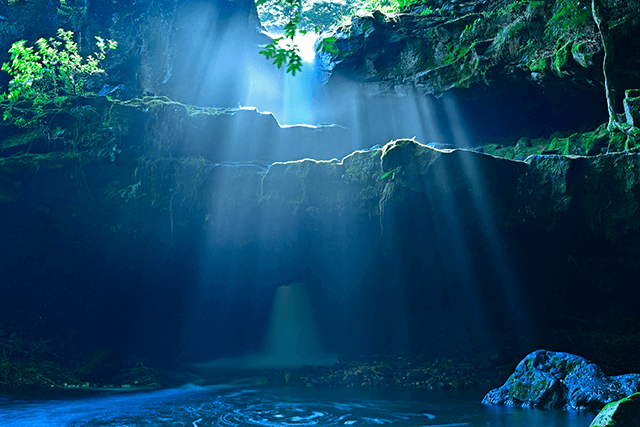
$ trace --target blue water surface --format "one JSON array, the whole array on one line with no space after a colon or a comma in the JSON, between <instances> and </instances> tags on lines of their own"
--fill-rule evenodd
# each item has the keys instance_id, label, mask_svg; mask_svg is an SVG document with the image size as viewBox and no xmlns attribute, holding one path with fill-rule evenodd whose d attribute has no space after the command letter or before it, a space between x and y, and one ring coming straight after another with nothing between
<instances>
[{"instance_id":1,"label":"blue water surface","mask_svg":"<svg viewBox=\"0 0 640 427\"><path fill-rule=\"evenodd\" d=\"M190 427L223 426L372 426L378 425L442 427L446 426L573 427L588 426L594 417L594 413L483 406L476 394L426 392L409 394L405 392L317 389L230 388L217 386L203 387L190 385L180 388L134 392L101 392L52 398L0 397L0 427L108 426L113 427L161 426L186 426Z\"/></svg>"}]
</instances>

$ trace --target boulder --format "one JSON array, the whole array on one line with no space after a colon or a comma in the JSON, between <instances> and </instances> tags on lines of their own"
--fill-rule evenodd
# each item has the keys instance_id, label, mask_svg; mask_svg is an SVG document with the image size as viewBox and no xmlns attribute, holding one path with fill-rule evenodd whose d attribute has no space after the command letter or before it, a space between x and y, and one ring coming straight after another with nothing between
<instances>
[{"instance_id":1,"label":"boulder","mask_svg":"<svg viewBox=\"0 0 640 427\"><path fill-rule=\"evenodd\" d=\"M608 404L603 408L590 425L590 427L640 427L640 393L636 393L628 397Z\"/></svg>"},{"instance_id":2,"label":"boulder","mask_svg":"<svg viewBox=\"0 0 640 427\"><path fill-rule=\"evenodd\" d=\"M482 402L488 405L498 404L527 407L560 408L572 410L597 410L609 403L626 397L640 390L640 374L630 374L611 377L605 375L598 365L591 363L583 357L566 353L537 350L524 358L517 366L515 371L501 387L491 390L484 398Z\"/></svg>"}]
</instances>

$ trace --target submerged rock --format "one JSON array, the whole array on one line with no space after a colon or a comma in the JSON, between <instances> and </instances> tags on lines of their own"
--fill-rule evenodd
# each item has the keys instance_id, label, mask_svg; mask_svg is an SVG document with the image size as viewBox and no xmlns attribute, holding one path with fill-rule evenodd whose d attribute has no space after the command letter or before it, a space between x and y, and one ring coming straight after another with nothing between
<instances>
[{"instance_id":1,"label":"submerged rock","mask_svg":"<svg viewBox=\"0 0 640 427\"><path fill-rule=\"evenodd\" d=\"M559 408L575 410L600 409L606 404L626 397L640 390L640 374L631 374L612 377L606 376L598 366L579 356L561 352L553 352L545 350L537 350L523 359L503 386L492 390L485 396L482 402L489 405L499 404L528 407Z\"/></svg>"},{"instance_id":2,"label":"submerged rock","mask_svg":"<svg viewBox=\"0 0 640 427\"><path fill-rule=\"evenodd\" d=\"M615 402L610 403L604 407L590 425L590 427L636 427L640 426L640 393L636 393L628 397Z\"/></svg>"}]
</instances>

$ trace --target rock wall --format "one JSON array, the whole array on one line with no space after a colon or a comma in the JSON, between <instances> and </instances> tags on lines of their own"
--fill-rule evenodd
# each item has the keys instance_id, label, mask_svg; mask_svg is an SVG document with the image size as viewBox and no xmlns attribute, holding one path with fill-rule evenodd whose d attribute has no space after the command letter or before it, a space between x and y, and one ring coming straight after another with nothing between
<instances>
[{"instance_id":1,"label":"rock wall","mask_svg":"<svg viewBox=\"0 0 640 427\"><path fill-rule=\"evenodd\" d=\"M238 80L238 70L246 68L251 63L264 65L265 60L258 55L259 45L265 41L259 34L260 25L254 1L182 0L148 0L140 2L116 1L75 1L64 4L44 1L14 2L7 6L0 21L0 63L10 60L8 50L14 41L25 39L31 44L41 37L47 38L54 36L58 28L74 31L81 53L86 56L95 50L95 36L118 41L118 48L110 53L102 65L107 71L106 77L93 81L88 89L97 93L106 84L113 86L124 84L128 97L143 95L164 95L193 104L204 105L237 106L239 101L245 101L238 93L246 89L247 82ZM208 74L213 74L227 91L211 91L209 80L203 86ZM3 71L0 77L0 86L5 86L9 80ZM233 50L234 55L222 54ZM275 72L269 77L278 79Z\"/></svg>"},{"instance_id":2,"label":"rock wall","mask_svg":"<svg viewBox=\"0 0 640 427\"><path fill-rule=\"evenodd\" d=\"M10 281L6 302L21 310L3 310L3 323L22 323L16 313L33 313L47 319L47 331L78 330L88 346L116 345L152 349L165 357L204 358L254 350L260 346L275 287L295 282L307 282L322 343L328 350L361 352L398 351L415 348L437 355L472 352L516 354L544 344L570 347L552 332L558 330L618 331L634 330L640 319L635 315L638 236L638 154L626 153L584 157L541 155L515 162L468 150L435 149L410 140L398 140L378 149L354 152L340 160L297 160L285 162L230 162L210 139L216 137L206 129L223 129L219 123L253 113L256 123L269 118L250 111L193 110L165 100L147 100L145 104L118 103L106 109L123 128L113 156L52 151L29 152L30 144L13 145L2 160L3 253L8 254L2 271ZM112 310L120 314L111 324L102 321ZM317 132L310 127L295 132ZM126 329L135 320L136 330Z\"/></svg>"},{"instance_id":3,"label":"rock wall","mask_svg":"<svg viewBox=\"0 0 640 427\"><path fill-rule=\"evenodd\" d=\"M523 161L506 160L471 150L433 148L405 138L374 149L354 152L376 129L345 129L337 126L281 128L272 116L248 109L192 107L160 97L123 101L89 97L74 99L70 111L52 113L48 129L27 131L4 125L0 148L1 253L6 254L0 269L7 282L6 297L0 303L1 322L48 336L76 336L85 348L111 346L130 349L170 360L202 359L254 351L261 346L276 286L307 282L321 342L329 350L367 353L418 350L432 354L520 354L533 348L560 346L569 351L580 332L625 333L638 330L639 173L638 153L630 151L587 157L538 154ZM395 19L378 13L355 20L352 35L337 38L343 54L335 59L334 75L365 81L365 92L406 94L407 84L424 96L457 85L476 112L497 98L508 106L532 104L551 110L568 105L526 96L517 104L509 103L532 87L546 95L576 83L582 93L601 95L601 88L591 91L587 86L597 77L597 36L592 26L547 51L534 45L544 64L534 70L515 41L523 34L548 29L548 4L515 3L509 16L489 14L489 4L461 3L444 16L429 14ZM103 30L122 44L108 66L112 76L100 84L124 82L134 93L155 92L206 103L218 87L204 80L208 70L216 66L220 46L237 47L246 28L225 22L222 16L252 22L244 3L230 9L194 2L157 2L122 6L91 3L110 12L103 15L89 12L80 26L84 40ZM20 7L52 17L59 12L22 2L7 9L11 25L27 25L16 17ZM190 33L184 27L187 17L202 10L197 43L183 50ZM634 14L612 15L620 38L634 25ZM595 114L574 126L604 120L588 96L575 101ZM632 66L621 81L621 87L631 87L636 78ZM233 62L221 75L220 87L239 67ZM599 350L626 360L625 351L613 347ZM217 45L228 24L232 43ZM457 48L449 41L475 33ZM498 114L499 122L524 113L515 107L512 116ZM209 19L222 23L206 32ZM431 31L443 38L426 41ZM201 83L213 92L197 91ZM598 356L578 351L596 362ZM497 27L514 31L504 35Z\"/></svg>"},{"instance_id":4,"label":"rock wall","mask_svg":"<svg viewBox=\"0 0 640 427\"><path fill-rule=\"evenodd\" d=\"M372 105L387 96L409 99L428 95L453 97L474 145L479 145L483 139L512 138L512 145L522 136L548 136L557 131L577 131L596 127L606 120L602 67L603 63L602 41L592 17L590 1L557 1L543 2L503 1L426 2L397 13L386 14L376 11L355 17L326 37L334 52L325 56L326 68L330 76L328 86L336 100L355 83ZM640 8L637 2L607 1L605 5L605 18L612 29L613 51L617 52L608 76L615 88L618 112L622 112L623 93L640 85L640 78L633 63L639 54L637 47L629 43L639 22ZM447 136L439 142L465 145Z\"/></svg>"}]
</instances>

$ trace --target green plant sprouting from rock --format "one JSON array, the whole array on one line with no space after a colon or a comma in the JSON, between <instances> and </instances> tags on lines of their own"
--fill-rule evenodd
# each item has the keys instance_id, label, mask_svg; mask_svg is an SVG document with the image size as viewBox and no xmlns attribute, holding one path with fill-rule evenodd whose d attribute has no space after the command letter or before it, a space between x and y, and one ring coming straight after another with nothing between
<instances>
[{"instance_id":1,"label":"green plant sprouting from rock","mask_svg":"<svg viewBox=\"0 0 640 427\"><path fill-rule=\"evenodd\" d=\"M83 152L95 157L107 158L113 161L118 152L117 145L119 128L116 120L111 117L110 109L105 107L105 100L92 99L86 85L91 80L102 78L106 73L100 66L108 51L117 47L116 42L97 37L97 50L91 55L84 57L80 54L72 32L59 29L56 37L39 39L32 47L23 40L15 42L9 50L12 59L1 67L11 76L6 92L0 95L0 107L4 123L11 126L25 147L31 147L33 141L44 140L48 145L48 151L64 151L73 155Z\"/></svg>"},{"instance_id":2,"label":"green plant sprouting from rock","mask_svg":"<svg viewBox=\"0 0 640 427\"><path fill-rule=\"evenodd\" d=\"M419 10L419 14L423 16L435 13L438 8L438 4L432 0L356 0L351 3L350 8L349 15L354 15L373 12L375 10L388 14L393 13L398 13L416 10Z\"/></svg>"},{"instance_id":3,"label":"green plant sprouting from rock","mask_svg":"<svg viewBox=\"0 0 640 427\"><path fill-rule=\"evenodd\" d=\"M3 64L2 69L11 75L7 93L1 94L0 99L5 108L3 118L20 127L29 127L34 125L46 115L49 108L54 107L60 108L72 97L83 95L85 91L84 87L89 78L105 72L99 65L105 57L107 50L115 49L117 45L115 41L107 40L97 37L97 51L85 59L79 54L77 44L73 39L73 32L59 29L56 38L40 39L32 46L28 46L24 40L15 42L10 49L11 61Z\"/></svg>"}]
</instances>

